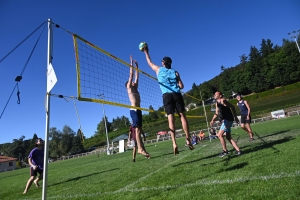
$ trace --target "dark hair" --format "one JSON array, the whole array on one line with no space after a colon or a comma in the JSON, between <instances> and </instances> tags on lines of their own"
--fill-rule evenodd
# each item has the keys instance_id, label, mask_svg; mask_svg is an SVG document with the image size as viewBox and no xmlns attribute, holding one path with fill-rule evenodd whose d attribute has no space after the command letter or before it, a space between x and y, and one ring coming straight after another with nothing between
<instances>
[{"instance_id":1,"label":"dark hair","mask_svg":"<svg viewBox=\"0 0 300 200\"><path fill-rule=\"evenodd\" d=\"M171 68L172 60L170 57L165 56L162 60L164 63L166 68L170 69Z\"/></svg>"},{"instance_id":2,"label":"dark hair","mask_svg":"<svg viewBox=\"0 0 300 200\"><path fill-rule=\"evenodd\" d=\"M217 92L221 94L219 95L223 97L223 93L217 90L215 93L217 93Z\"/></svg>"},{"instance_id":3,"label":"dark hair","mask_svg":"<svg viewBox=\"0 0 300 200\"><path fill-rule=\"evenodd\" d=\"M126 81L125 86L126 87L127 87L128 81Z\"/></svg>"},{"instance_id":4,"label":"dark hair","mask_svg":"<svg viewBox=\"0 0 300 200\"><path fill-rule=\"evenodd\" d=\"M40 143L43 142L43 139L39 138L37 139L36 139L35 143L35 147L39 146L37 144L39 141Z\"/></svg>"}]
</instances>

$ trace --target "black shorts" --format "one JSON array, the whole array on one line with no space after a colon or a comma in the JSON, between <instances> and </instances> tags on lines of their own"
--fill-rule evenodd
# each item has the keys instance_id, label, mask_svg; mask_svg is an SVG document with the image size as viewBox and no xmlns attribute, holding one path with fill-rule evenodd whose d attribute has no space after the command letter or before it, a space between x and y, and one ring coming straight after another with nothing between
<instances>
[{"instance_id":1,"label":"black shorts","mask_svg":"<svg viewBox=\"0 0 300 200\"><path fill-rule=\"evenodd\" d=\"M183 95L182 97L181 93L166 93L164 94L163 95L163 102L165 110L165 112L168 114L166 115L173 114L175 113L176 110L178 113L181 113L185 111L184 101L183 100Z\"/></svg>"},{"instance_id":2,"label":"black shorts","mask_svg":"<svg viewBox=\"0 0 300 200\"><path fill-rule=\"evenodd\" d=\"M43 170L39 168L35 168L37 169L35 171L31 166L30 169L30 176L37 176L37 174L38 172L41 177L43 174Z\"/></svg>"},{"instance_id":3,"label":"black shorts","mask_svg":"<svg viewBox=\"0 0 300 200\"><path fill-rule=\"evenodd\" d=\"M247 114L241 114L241 122L239 123L243 124L247 124L246 123L250 124L251 122L251 115L249 115L249 119L247 121Z\"/></svg>"}]
</instances>

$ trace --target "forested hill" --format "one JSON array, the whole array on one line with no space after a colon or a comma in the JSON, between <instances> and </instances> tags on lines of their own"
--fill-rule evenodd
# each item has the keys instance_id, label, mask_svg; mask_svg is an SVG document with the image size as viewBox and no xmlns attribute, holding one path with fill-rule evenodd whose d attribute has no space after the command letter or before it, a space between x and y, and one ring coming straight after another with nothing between
<instances>
[{"instance_id":1,"label":"forested hill","mask_svg":"<svg viewBox=\"0 0 300 200\"><path fill-rule=\"evenodd\" d=\"M192 89L187 93L195 97L200 98L200 90L203 99L207 99L212 96L213 93L218 90L224 93L225 97L229 97L233 91L244 95L265 91L276 87L294 83L300 81L300 56L295 42L284 39L282 46L275 45L274 47L270 39L262 39L259 50L256 46L250 46L250 52L248 56L244 54L240 57L240 63L234 67L226 68L221 65L221 73L209 81L204 82L199 85L193 84ZM298 38L298 44L300 41L299 36Z\"/></svg>"}]
</instances>

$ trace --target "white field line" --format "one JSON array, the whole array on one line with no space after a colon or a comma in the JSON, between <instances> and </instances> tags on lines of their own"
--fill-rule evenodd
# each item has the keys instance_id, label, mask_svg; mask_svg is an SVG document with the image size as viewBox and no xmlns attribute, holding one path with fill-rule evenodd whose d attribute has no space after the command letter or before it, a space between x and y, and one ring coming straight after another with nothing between
<instances>
[{"instance_id":1,"label":"white field line","mask_svg":"<svg viewBox=\"0 0 300 200\"><path fill-rule=\"evenodd\" d=\"M135 189L128 189L128 187L125 187L119 190L115 191L106 192L88 193L69 195L48 196L47 198L50 199L68 199L84 197L96 197L106 195L116 194L124 192L138 192L156 190L176 189L181 188L191 187L205 185L215 185L228 184L232 184L242 182L246 182L250 181L259 180L266 181L274 179L287 178L296 177L300 176L300 170L297 171L293 173L287 173L283 172L279 174L275 174L262 176L242 177L234 179L216 180L209 180L197 181L194 183L173 185L169 185L157 187L146 187ZM134 184L137 183L136 181Z\"/></svg>"},{"instance_id":2,"label":"white field line","mask_svg":"<svg viewBox=\"0 0 300 200\"><path fill-rule=\"evenodd\" d=\"M175 163L180 160L181 160L186 157L190 155L191 153L196 151L196 149L194 149L194 150L184 156L183 156L178 159L174 160L174 161L169 163L163 167L158 169L159 170L153 171L154 172L148 174L145 176L140 178L136 181L114 192L117 193L124 191L128 191L130 187L134 185L151 176L152 176L152 175L157 173L165 168L166 168L174 163Z\"/></svg>"}]
</instances>

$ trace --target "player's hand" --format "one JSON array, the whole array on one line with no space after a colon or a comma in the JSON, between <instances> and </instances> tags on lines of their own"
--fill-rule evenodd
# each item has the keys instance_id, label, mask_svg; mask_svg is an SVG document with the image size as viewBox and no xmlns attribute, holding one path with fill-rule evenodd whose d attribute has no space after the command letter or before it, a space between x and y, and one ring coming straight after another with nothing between
<instances>
[{"instance_id":1,"label":"player's hand","mask_svg":"<svg viewBox=\"0 0 300 200\"><path fill-rule=\"evenodd\" d=\"M136 67L137 69L138 67L138 63L135 59L133 62L135 63Z\"/></svg>"},{"instance_id":2,"label":"player's hand","mask_svg":"<svg viewBox=\"0 0 300 200\"><path fill-rule=\"evenodd\" d=\"M133 63L133 59L131 54L130 56L130 60L131 66Z\"/></svg>"},{"instance_id":3,"label":"player's hand","mask_svg":"<svg viewBox=\"0 0 300 200\"><path fill-rule=\"evenodd\" d=\"M37 166L35 164L33 167L34 172L37 168Z\"/></svg>"},{"instance_id":4,"label":"player's hand","mask_svg":"<svg viewBox=\"0 0 300 200\"><path fill-rule=\"evenodd\" d=\"M148 46L147 46L143 48L143 52L148 53L149 51Z\"/></svg>"},{"instance_id":5,"label":"player's hand","mask_svg":"<svg viewBox=\"0 0 300 200\"><path fill-rule=\"evenodd\" d=\"M215 121L211 121L210 124L210 126L212 126L214 122Z\"/></svg>"}]
</instances>

